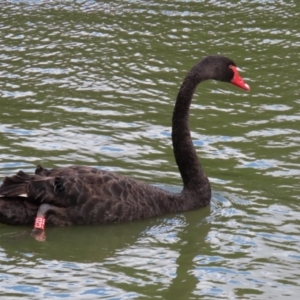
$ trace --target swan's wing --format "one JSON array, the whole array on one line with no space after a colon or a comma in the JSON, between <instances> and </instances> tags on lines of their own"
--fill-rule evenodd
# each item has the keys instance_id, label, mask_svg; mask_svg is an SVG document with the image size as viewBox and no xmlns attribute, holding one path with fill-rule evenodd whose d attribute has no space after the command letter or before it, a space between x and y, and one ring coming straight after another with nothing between
<instances>
[{"instance_id":1,"label":"swan's wing","mask_svg":"<svg viewBox=\"0 0 300 300\"><path fill-rule=\"evenodd\" d=\"M3 197L10 197L27 196L23 199L38 205L45 203L51 204L62 209L53 211L53 215L57 216L57 221L53 219L53 224L59 224L60 220L66 219L68 224L81 224L102 223L124 221L129 221L135 219L141 219L157 215L179 211L181 202L175 200L174 195L158 188L122 175L115 173L88 167L74 166L71 167L49 170L38 167L35 175L29 175L21 171L13 176L5 178L0 189L0 194Z\"/></svg>"},{"instance_id":2,"label":"swan's wing","mask_svg":"<svg viewBox=\"0 0 300 300\"><path fill-rule=\"evenodd\" d=\"M43 172L43 175L30 175L20 171L15 175L9 177L5 177L2 185L0 188L0 195L3 197L18 197L22 196L26 198L30 201L38 204L47 203L63 207L78 205L80 205L95 195L99 201L106 198L110 199L121 200L122 189L126 188L123 177L114 173L106 172L93 172L92 169L81 170L81 172L67 168L65 169L60 169ZM43 176L47 174L49 176Z\"/></svg>"},{"instance_id":3,"label":"swan's wing","mask_svg":"<svg viewBox=\"0 0 300 300\"><path fill-rule=\"evenodd\" d=\"M58 169L45 173L52 176L29 175L21 171L13 176L5 178L0 189L0 195L7 197L27 196L27 200L37 204L46 203L61 207L82 206L88 202L92 203L100 209L110 210L112 206L117 210L121 209L123 210L142 211L145 216L151 216L155 214L160 214L164 212L172 212L172 203L167 204L170 200L170 193L142 182L114 173L91 168L85 169L81 167L73 167L69 173L68 169ZM132 218L128 215L128 219Z\"/></svg>"}]
</instances>

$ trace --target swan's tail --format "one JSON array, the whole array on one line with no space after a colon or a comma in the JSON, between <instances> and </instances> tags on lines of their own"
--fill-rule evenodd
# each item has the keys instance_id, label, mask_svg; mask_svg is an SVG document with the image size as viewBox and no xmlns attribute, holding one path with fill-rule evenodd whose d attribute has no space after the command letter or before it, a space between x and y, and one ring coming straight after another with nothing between
<instances>
[{"instance_id":1,"label":"swan's tail","mask_svg":"<svg viewBox=\"0 0 300 300\"><path fill-rule=\"evenodd\" d=\"M28 185L31 180L32 180L32 176L27 174L20 170L17 174L10 177L5 177L3 183L0 188L0 195L1 197L5 196L6 197L27 197L28 193Z\"/></svg>"},{"instance_id":2,"label":"swan's tail","mask_svg":"<svg viewBox=\"0 0 300 300\"><path fill-rule=\"evenodd\" d=\"M51 171L45 168L44 168L40 165L38 165L35 171L35 174L41 176L43 176L47 177L51 175Z\"/></svg>"},{"instance_id":3,"label":"swan's tail","mask_svg":"<svg viewBox=\"0 0 300 300\"><path fill-rule=\"evenodd\" d=\"M7 197L5 198L14 197L26 197L29 201L34 202L43 202L47 198L52 199L55 194L57 188L56 183L59 182L59 178L51 177L47 177L36 175L29 175L23 172L24 171L19 171L17 174L9 177L5 177L3 183L0 188L0 197Z\"/></svg>"},{"instance_id":4,"label":"swan's tail","mask_svg":"<svg viewBox=\"0 0 300 300\"><path fill-rule=\"evenodd\" d=\"M48 172L45 168L37 175L29 175L20 170L15 176L5 177L4 181L0 188L0 199L6 197L4 198L27 197L22 200L27 200L33 203L39 204L44 203L54 204L60 206L67 206L71 203L76 203L76 195L69 194L69 192L61 193L60 192L65 190L65 186L66 180L62 177L49 177L39 175L41 174L47 174Z\"/></svg>"}]
</instances>

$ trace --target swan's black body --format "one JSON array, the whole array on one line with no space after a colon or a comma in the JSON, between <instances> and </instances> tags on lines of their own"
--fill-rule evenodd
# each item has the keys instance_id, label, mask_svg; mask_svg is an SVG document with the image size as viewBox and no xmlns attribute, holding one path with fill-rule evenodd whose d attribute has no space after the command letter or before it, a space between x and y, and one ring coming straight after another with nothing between
<instances>
[{"instance_id":1,"label":"swan's black body","mask_svg":"<svg viewBox=\"0 0 300 300\"><path fill-rule=\"evenodd\" d=\"M172 137L174 154L183 182L183 189L181 193L175 194L127 177L115 173L82 166L74 166L49 170L40 167L36 169L35 175L28 175L21 171L13 176L5 178L0 190L0 222L8 224L32 224L37 213L41 215L45 215L47 224L60 225L106 223L127 221L146 218L168 213L173 213L196 209L207 206L210 202L211 196L211 189L210 184L199 162L192 143L188 121L190 104L197 85L204 80L211 79L234 83L245 89L250 89L237 74L242 83L232 82L236 71L230 67L235 67L234 61L222 56L208 56L192 68L181 85L177 98L174 110L172 124Z\"/></svg>"}]
</instances>

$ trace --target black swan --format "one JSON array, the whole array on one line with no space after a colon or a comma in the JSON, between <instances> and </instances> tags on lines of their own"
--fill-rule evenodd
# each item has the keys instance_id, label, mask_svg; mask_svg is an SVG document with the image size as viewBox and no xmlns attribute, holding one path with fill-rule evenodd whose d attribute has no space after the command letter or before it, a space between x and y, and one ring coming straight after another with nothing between
<instances>
[{"instance_id":1,"label":"black swan","mask_svg":"<svg viewBox=\"0 0 300 300\"><path fill-rule=\"evenodd\" d=\"M191 138L188 120L191 101L197 85L204 80L212 79L231 83L245 90L251 90L239 75L235 64L231 59L218 55L206 57L192 68L185 78L179 90L173 114L172 125L172 137L174 154L183 182L183 190L179 193L172 193L131 178L111 172L84 166L73 166L48 170L38 166L34 175L29 175L21 171L10 177L5 178L0 189L0 222L8 224L33 224L35 219L35 228L43 230L46 223L59 226L77 224L92 224L128 221L156 216L163 214L180 212L197 209L209 205L211 197L211 189L210 184L198 160Z\"/></svg>"}]
</instances>

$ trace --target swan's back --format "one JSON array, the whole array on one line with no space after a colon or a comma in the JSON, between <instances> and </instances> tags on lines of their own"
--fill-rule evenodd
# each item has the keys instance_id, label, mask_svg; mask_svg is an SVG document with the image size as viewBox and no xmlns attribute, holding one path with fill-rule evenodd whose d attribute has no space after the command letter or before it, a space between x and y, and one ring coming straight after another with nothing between
<instances>
[{"instance_id":1,"label":"swan's back","mask_svg":"<svg viewBox=\"0 0 300 300\"><path fill-rule=\"evenodd\" d=\"M182 211L184 202L180 194L173 194L169 192L145 183L113 172L82 166L70 166L72 167L61 168L50 170L39 167L36 170L35 175L29 175L21 171L14 175L5 179L1 188L1 193L11 197L16 197L19 195L27 195L27 200L35 204L47 203L59 207L70 208L76 211L76 216L77 220L72 220L71 224L87 224L117 222L128 221L136 219L141 219L163 214Z\"/></svg>"}]
</instances>

